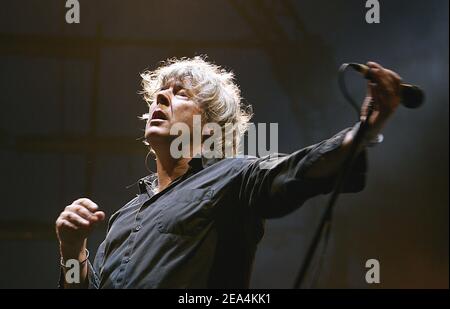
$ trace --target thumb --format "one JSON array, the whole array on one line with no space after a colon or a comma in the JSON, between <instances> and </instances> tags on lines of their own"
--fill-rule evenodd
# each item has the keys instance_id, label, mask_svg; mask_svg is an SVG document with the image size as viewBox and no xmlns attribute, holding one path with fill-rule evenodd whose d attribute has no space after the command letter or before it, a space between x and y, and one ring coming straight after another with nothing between
<instances>
[{"instance_id":1,"label":"thumb","mask_svg":"<svg viewBox=\"0 0 450 309\"><path fill-rule=\"evenodd\" d=\"M105 213L102 211L98 211L93 214L97 217L98 222L99 221L103 221L105 218Z\"/></svg>"}]
</instances>

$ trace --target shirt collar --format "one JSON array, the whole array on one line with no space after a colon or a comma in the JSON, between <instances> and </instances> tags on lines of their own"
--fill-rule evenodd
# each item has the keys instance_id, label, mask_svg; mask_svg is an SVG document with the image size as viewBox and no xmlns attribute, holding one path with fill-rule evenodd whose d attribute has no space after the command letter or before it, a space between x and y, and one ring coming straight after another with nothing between
<instances>
[{"instance_id":1,"label":"shirt collar","mask_svg":"<svg viewBox=\"0 0 450 309\"><path fill-rule=\"evenodd\" d=\"M217 162L221 160L221 158L207 158L203 155L199 156L193 157L188 163L192 170L197 171L199 171L207 167L212 165ZM140 194L147 193L151 191L151 189L152 175L149 175L139 179L138 183Z\"/></svg>"},{"instance_id":2,"label":"shirt collar","mask_svg":"<svg viewBox=\"0 0 450 309\"><path fill-rule=\"evenodd\" d=\"M206 157L202 155L200 156L201 155L194 157L188 163L191 168L197 171L200 170L201 170L221 160L221 158L206 158Z\"/></svg>"}]
</instances>

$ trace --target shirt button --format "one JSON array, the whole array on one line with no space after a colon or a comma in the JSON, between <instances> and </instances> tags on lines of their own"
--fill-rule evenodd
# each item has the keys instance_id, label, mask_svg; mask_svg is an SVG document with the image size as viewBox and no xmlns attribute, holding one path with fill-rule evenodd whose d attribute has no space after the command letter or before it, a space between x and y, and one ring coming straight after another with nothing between
<instances>
[{"instance_id":1,"label":"shirt button","mask_svg":"<svg viewBox=\"0 0 450 309\"><path fill-rule=\"evenodd\" d=\"M146 190L145 182L142 180L141 179L138 183L139 189L141 194L145 192Z\"/></svg>"},{"instance_id":2,"label":"shirt button","mask_svg":"<svg viewBox=\"0 0 450 309\"><path fill-rule=\"evenodd\" d=\"M139 231L142 227L143 226L139 225L135 227L135 231Z\"/></svg>"}]
</instances>

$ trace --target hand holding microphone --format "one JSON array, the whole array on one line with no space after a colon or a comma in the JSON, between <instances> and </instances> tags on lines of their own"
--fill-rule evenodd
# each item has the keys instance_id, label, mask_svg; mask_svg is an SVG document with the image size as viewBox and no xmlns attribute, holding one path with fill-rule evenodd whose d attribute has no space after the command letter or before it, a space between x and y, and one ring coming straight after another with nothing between
<instances>
[{"instance_id":1,"label":"hand holding microphone","mask_svg":"<svg viewBox=\"0 0 450 309\"><path fill-rule=\"evenodd\" d=\"M367 138L375 138L380 133L386 122L395 111L400 103L409 108L415 108L421 105L423 101L423 93L418 87L402 83L402 79L397 73L385 68L374 62L368 62L367 65L352 63L348 65L362 74L369 80L368 87L368 92L360 112L360 117L362 121L367 120L368 127ZM369 119L366 119L369 114L369 109L371 111Z\"/></svg>"},{"instance_id":2,"label":"hand holding microphone","mask_svg":"<svg viewBox=\"0 0 450 309\"><path fill-rule=\"evenodd\" d=\"M417 108L421 106L424 100L425 95L423 91L417 86L409 84L400 83L400 96L402 105L408 108ZM371 80L376 76L373 76L374 70L383 69L378 63L370 62L366 65L355 63L349 63L348 65L363 75L367 79ZM388 70L385 71L395 74L393 76L399 77L395 72Z\"/></svg>"}]
</instances>

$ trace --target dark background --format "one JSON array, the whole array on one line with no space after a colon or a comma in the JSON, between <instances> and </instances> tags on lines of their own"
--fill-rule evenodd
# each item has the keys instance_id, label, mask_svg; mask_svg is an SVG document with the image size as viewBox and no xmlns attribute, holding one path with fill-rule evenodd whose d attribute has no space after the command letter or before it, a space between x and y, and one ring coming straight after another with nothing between
<instances>
[{"instance_id":1,"label":"dark background","mask_svg":"<svg viewBox=\"0 0 450 309\"><path fill-rule=\"evenodd\" d=\"M209 59L234 71L247 103L253 105L255 115L253 122L279 122L279 152L290 152L328 137L355 122L355 115L338 90L336 79L339 65L344 62L374 60L400 73L406 81L421 85L427 92L427 103L419 110L399 109L385 130L385 143L370 151L370 170L366 189L360 194L342 196L336 209L330 243L316 287L333 288L448 288L448 217L448 1L381 1L381 24L365 23L365 0L318 1L239 1L225 0L103 1L81 0L81 24L65 24L65 0L0 1L0 153L1 167L0 264L0 287L54 288L58 277L58 253L53 224L60 211L78 197L87 196L97 202L109 215L138 193L136 187L125 188L147 174L144 163L146 149L137 139L142 136L144 125L137 117L146 111L146 105L137 93L140 89L139 73L169 57L208 54ZM326 197L317 197L286 218L269 221L257 254L251 286L257 288L287 288L291 286L325 202ZM381 285L368 285L365 281L365 261L372 258L379 259L381 266ZM354 95L362 100L365 90L364 82L357 74L348 74ZM89 244L93 254L104 235L104 227L94 233Z\"/></svg>"}]
</instances>

